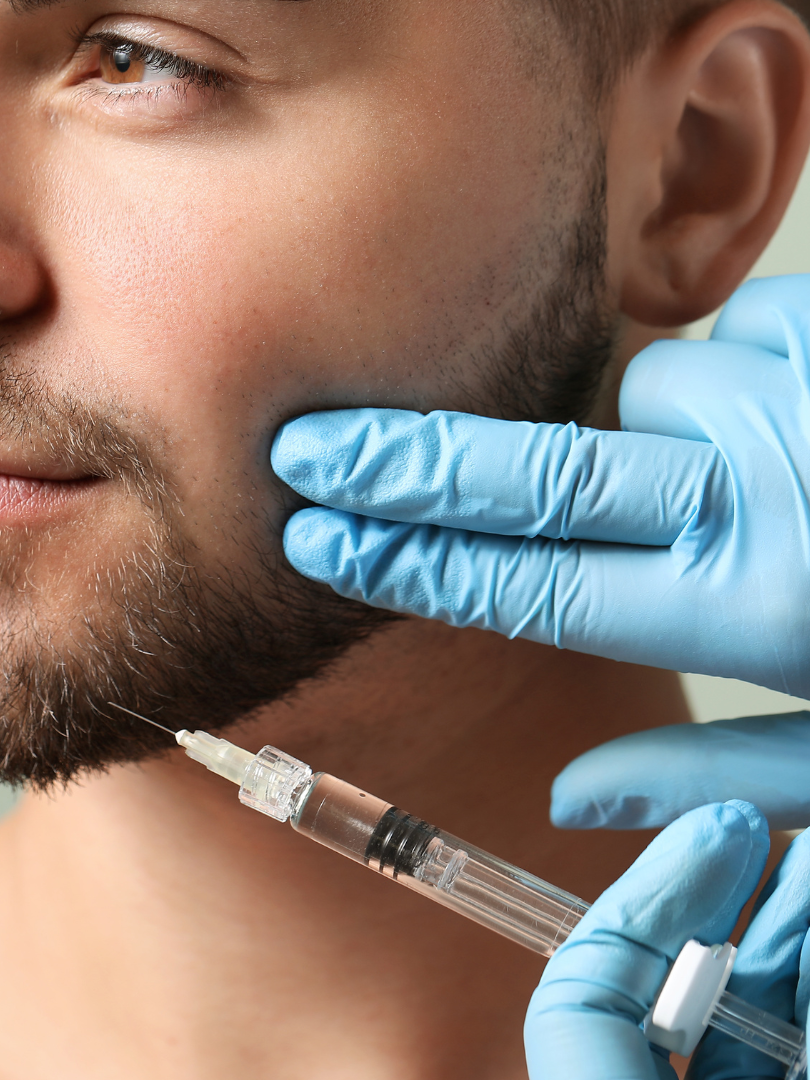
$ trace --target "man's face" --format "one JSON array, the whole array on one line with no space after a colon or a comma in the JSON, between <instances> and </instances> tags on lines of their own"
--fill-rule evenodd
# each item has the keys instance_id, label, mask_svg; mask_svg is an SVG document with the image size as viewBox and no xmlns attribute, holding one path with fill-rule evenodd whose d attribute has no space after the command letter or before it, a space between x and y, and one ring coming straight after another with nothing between
<instances>
[{"instance_id":1,"label":"man's face","mask_svg":"<svg viewBox=\"0 0 810 1080\"><path fill-rule=\"evenodd\" d=\"M45 781L89 762L127 758L150 748L150 733L100 715L112 698L178 725L188 715L216 726L292 687L384 618L333 598L285 570L278 539L288 503L269 466L269 446L280 421L307 410L358 405L460 409L558 419L584 410L609 343L601 284L601 207L595 133L579 120L550 36L545 65L518 41L526 35L513 0L307 0L77 0L47 5L0 0L0 310L0 473L50 482L8 481L0 499L0 607L8 775ZM529 374L525 364L546 342L550 356ZM579 331L592 350L583 360Z\"/></svg>"}]
</instances>

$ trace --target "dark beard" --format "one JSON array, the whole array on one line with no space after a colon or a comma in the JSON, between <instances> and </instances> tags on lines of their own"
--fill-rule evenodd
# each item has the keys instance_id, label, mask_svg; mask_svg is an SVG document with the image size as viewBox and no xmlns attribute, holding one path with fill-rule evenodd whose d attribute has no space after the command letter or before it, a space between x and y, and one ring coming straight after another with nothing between
<instances>
[{"instance_id":1,"label":"dark beard","mask_svg":"<svg viewBox=\"0 0 810 1080\"><path fill-rule=\"evenodd\" d=\"M96 600L104 618L86 615L74 647L58 649L32 615L20 625L10 620L0 636L0 780L42 788L115 763L138 760L167 748L171 737L108 706L114 701L174 729L192 725L216 732L293 691L303 681L324 673L350 646L398 617L342 598L296 574L282 559L280 539L267 523L268 550L255 552L255 576L242 580L220 567L214 576L202 573L177 524L171 497L145 447L110 421L100 421L64 399L54 400L35 383L0 371L0 427L19 438L47 433L61 453L93 474L120 481L139 499L151 522L151 537L110 573ZM606 300L605 272L606 232L604 157L600 154L584 212L544 249L544 259L558 267L554 280L523 325L509 329L506 347L483 357L476 376L485 389L474 394L462 383L456 387L471 411L513 420L562 421L587 418L614 346L615 317ZM0 547L0 584L12 590L21 572L11 553Z\"/></svg>"},{"instance_id":2,"label":"dark beard","mask_svg":"<svg viewBox=\"0 0 810 1080\"><path fill-rule=\"evenodd\" d=\"M164 547L158 556L142 553L133 561L126 589L106 600L111 617L102 624L87 617L74 649L58 651L29 627L30 650L14 662L1 665L2 695L0 781L43 789L113 764L140 760L174 744L170 737L110 706L113 701L175 730L188 726L218 732L261 707L290 693L298 684L323 672L349 647L398 616L344 600L300 578L289 566L261 558L258 564L266 579L263 588L250 588L219 573L217 586L205 585L186 559Z\"/></svg>"},{"instance_id":3,"label":"dark beard","mask_svg":"<svg viewBox=\"0 0 810 1080\"><path fill-rule=\"evenodd\" d=\"M605 152L600 147L594 163L582 216L560 235L552 236L544 245L544 256L559 270L524 322L509 329L505 346L484 351L483 392L472 399L468 411L507 420L552 423L587 422L603 380L604 373L614 355L619 315L608 299L605 272L607 253L607 180Z\"/></svg>"},{"instance_id":4,"label":"dark beard","mask_svg":"<svg viewBox=\"0 0 810 1080\"><path fill-rule=\"evenodd\" d=\"M0 530L0 587L9 599L0 624L0 781L43 789L115 763L139 760L171 746L170 736L109 706L114 701L176 730L190 724L217 731L290 692L302 681L318 674L355 642L398 617L341 598L297 575L283 559L281 540L268 520L261 523L266 549L254 551L250 575L218 566L203 571L197 552L183 538L175 502L145 444L114 420L96 418L89 410L61 395L57 398L32 377L14 373L0 366L0 428L14 443L52 447L58 460L87 474L111 480L142 508L147 524L144 534L96 584L94 600L67 641L55 642L53 631L27 598L27 537Z\"/></svg>"}]
</instances>

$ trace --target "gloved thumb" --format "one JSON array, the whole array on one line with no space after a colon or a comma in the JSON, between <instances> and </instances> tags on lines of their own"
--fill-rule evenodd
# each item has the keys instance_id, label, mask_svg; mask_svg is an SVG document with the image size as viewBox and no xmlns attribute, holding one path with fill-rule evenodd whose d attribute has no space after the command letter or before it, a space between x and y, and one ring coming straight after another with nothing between
<instances>
[{"instance_id":1,"label":"gloved thumb","mask_svg":"<svg viewBox=\"0 0 810 1080\"><path fill-rule=\"evenodd\" d=\"M763 871L769 846L767 824L756 808L744 802L704 806L681 818L658 836L627 872L601 896L550 961L530 1005L524 1032L531 1080L660 1080L662 1059L652 1052L639 1026L683 945L693 937L709 943L727 940L743 906L755 888Z\"/></svg>"}]
</instances>

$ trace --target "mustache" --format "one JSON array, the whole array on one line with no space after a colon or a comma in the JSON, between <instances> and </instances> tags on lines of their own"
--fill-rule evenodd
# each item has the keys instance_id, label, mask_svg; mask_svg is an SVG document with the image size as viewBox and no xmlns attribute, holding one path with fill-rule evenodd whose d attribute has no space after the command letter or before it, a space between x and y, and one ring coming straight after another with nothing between
<instances>
[{"instance_id":1,"label":"mustache","mask_svg":"<svg viewBox=\"0 0 810 1080\"><path fill-rule=\"evenodd\" d=\"M86 476L119 481L143 500L160 507L169 499L167 482L143 433L142 421L137 430L132 416L117 402L91 403L64 389L58 389L48 384L34 372L13 369L10 355L0 355L0 440L6 440L40 456L44 454Z\"/></svg>"}]
</instances>

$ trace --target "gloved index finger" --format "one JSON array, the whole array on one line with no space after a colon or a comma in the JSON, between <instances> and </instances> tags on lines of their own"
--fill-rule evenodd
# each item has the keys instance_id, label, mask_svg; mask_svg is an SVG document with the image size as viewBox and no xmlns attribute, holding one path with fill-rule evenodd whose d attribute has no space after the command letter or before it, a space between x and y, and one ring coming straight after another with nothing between
<instances>
[{"instance_id":1,"label":"gloved index finger","mask_svg":"<svg viewBox=\"0 0 810 1080\"><path fill-rule=\"evenodd\" d=\"M603 744L574 759L555 779L552 789L551 819L557 827L631 829L661 827L690 809L717 800L740 798L759 806L773 829L805 828L810 822L810 786L806 770L810 745L810 712L800 712L777 716L744 717L705 724L684 724L634 732Z\"/></svg>"},{"instance_id":2,"label":"gloved index finger","mask_svg":"<svg viewBox=\"0 0 810 1080\"><path fill-rule=\"evenodd\" d=\"M722 514L731 499L725 463L713 444L654 435L580 428L575 424L561 425L520 423L450 412L417 413L395 410L359 409L311 414L287 423L276 436L271 461L278 476L311 501L345 511L402 522L422 523L503 535L573 539L669 546L706 504Z\"/></svg>"}]
</instances>

